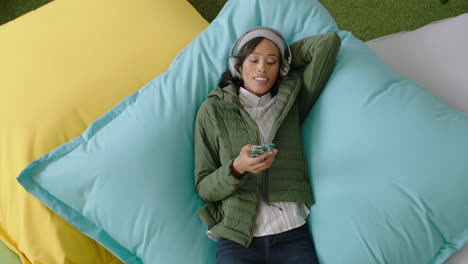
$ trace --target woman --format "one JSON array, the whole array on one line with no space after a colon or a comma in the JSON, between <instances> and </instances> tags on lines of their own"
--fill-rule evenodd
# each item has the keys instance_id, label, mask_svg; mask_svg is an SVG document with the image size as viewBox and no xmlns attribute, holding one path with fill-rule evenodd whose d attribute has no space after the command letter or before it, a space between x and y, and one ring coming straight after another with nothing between
<instances>
[{"instance_id":1,"label":"woman","mask_svg":"<svg viewBox=\"0 0 468 264\"><path fill-rule=\"evenodd\" d=\"M331 73L341 41L337 34L332 32L306 38L295 43L289 47L278 31L267 27L254 27L246 32L234 43L229 60L229 67L223 74L219 83L199 109L195 125L195 185L200 197L207 203L197 212L208 229L208 236L217 241L216 256L217 263L318 263L313 242L306 223L306 218L313 203L313 197L306 170L306 162L300 135L300 126L322 90ZM252 147L273 142L277 148L256 157L251 156ZM289 73L290 66L294 70Z\"/></svg>"}]
</instances>

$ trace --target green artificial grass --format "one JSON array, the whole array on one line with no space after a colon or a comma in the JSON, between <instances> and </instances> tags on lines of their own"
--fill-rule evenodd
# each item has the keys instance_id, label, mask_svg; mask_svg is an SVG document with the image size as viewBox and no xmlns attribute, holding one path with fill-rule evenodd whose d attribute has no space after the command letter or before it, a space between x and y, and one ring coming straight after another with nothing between
<instances>
[{"instance_id":1,"label":"green artificial grass","mask_svg":"<svg viewBox=\"0 0 468 264\"><path fill-rule=\"evenodd\" d=\"M441 4L441 2L434 0L355 0L351 1L319 0L335 19L340 29L350 31L357 37L364 41L391 34L403 31L413 30L435 21L462 14L468 12L468 0L451 0L446 4Z\"/></svg>"},{"instance_id":2,"label":"green artificial grass","mask_svg":"<svg viewBox=\"0 0 468 264\"><path fill-rule=\"evenodd\" d=\"M1 241L0 244L0 262L3 264L21 264L19 257L4 244Z\"/></svg>"},{"instance_id":3,"label":"green artificial grass","mask_svg":"<svg viewBox=\"0 0 468 264\"><path fill-rule=\"evenodd\" d=\"M319 0L335 19L340 29L351 31L355 36L364 41L370 40L379 37L403 31L413 30L420 27L435 21L454 16L468 12L468 0L450 0L446 4L447 0L341 0ZM226 1L227 0L188 0L200 13L207 21L211 22L216 16Z\"/></svg>"},{"instance_id":4,"label":"green artificial grass","mask_svg":"<svg viewBox=\"0 0 468 264\"><path fill-rule=\"evenodd\" d=\"M53 0L0 0L0 25L1 25L14 19L39 7L43 5L52 1Z\"/></svg>"},{"instance_id":5,"label":"green artificial grass","mask_svg":"<svg viewBox=\"0 0 468 264\"><path fill-rule=\"evenodd\" d=\"M468 0L354 0L319 0L335 19L340 29L350 31L357 37L364 41L391 34L403 31L413 30L420 27L435 21L454 16L468 12ZM52 1L53 0L0 0L0 25ZM228 0L188 0L199 12L206 20L210 22L215 18L226 2Z\"/></svg>"},{"instance_id":6,"label":"green artificial grass","mask_svg":"<svg viewBox=\"0 0 468 264\"><path fill-rule=\"evenodd\" d=\"M359 0L319 0L335 19L340 29L351 31L357 37L365 41L382 36L404 31L412 30L435 21L454 16L468 12L468 0ZM53 0L0 0L0 25L12 20ZM188 0L199 12L207 21L211 22L225 4L227 0Z\"/></svg>"}]
</instances>

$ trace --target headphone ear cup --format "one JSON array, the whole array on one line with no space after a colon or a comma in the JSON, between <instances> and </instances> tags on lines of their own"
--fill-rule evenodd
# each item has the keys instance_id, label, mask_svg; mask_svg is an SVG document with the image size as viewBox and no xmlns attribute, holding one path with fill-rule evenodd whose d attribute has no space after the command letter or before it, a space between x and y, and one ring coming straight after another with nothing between
<instances>
[{"instance_id":1,"label":"headphone ear cup","mask_svg":"<svg viewBox=\"0 0 468 264\"><path fill-rule=\"evenodd\" d=\"M284 77L285 76L289 73L290 68L290 64L292 60L291 55L291 51L289 46L285 40L284 41L284 37L283 40L287 48L285 52L284 60L285 60L282 64L281 69L281 73Z\"/></svg>"},{"instance_id":2,"label":"headphone ear cup","mask_svg":"<svg viewBox=\"0 0 468 264\"><path fill-rule=\"evenodd\" d=\"M284 63L283 64L280 70L280 74L283 76L286 76L288 73L290 68L290 64L286 62Z\"/></svg>"},{"instance_id":3,"label":"headphone ear cup","mask_svg":"<svg viewBox=\"0 0 468 264\"><path fill-rule=\"evenodd\" d=\"M229 59L229 69L231 73L231 75L235 78L239 78L240 80L241 76L240 73L238 71L235 66L237 64L238 60L238 59L232 56Z\"/></svg>"}]
</instances>

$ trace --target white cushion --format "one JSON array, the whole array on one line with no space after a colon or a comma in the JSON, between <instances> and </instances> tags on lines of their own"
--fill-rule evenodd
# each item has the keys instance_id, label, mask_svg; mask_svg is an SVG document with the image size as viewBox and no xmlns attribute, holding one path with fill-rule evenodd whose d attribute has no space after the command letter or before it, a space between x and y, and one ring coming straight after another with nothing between
<instances>
[{"instance_id":1,"label":"white cushion","mask_svg":"<svg viewBox=\"0 0 468 264\"><path fill-rule=\"evenodd\" d=\"M409 78L422 84L433 92L444 101L451 106L468 114L468 13L465 14L433 23L413 31L399 33L379 38L366 43L382 60L393 68L399 73Z\"/></svg>"}]
</instances>

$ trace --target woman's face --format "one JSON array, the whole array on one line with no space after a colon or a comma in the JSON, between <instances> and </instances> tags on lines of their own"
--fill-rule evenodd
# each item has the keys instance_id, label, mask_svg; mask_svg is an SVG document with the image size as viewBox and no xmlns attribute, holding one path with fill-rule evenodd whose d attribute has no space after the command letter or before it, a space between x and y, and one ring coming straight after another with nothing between
<instances>
[{"instance_id":1,"label":"woman's face","mask_svg":"<svg viewBox=\"0 0 468 264\"><path fill-rule=\"evenodd\" d=\"M263 39L256 47L251 54L246 57L242 64L242 76L244 84L244 88L259 97L269 92L276 80L279 72L280 64L280 52L276 45L270 39Z\"/></svg>"}]
</instances>

